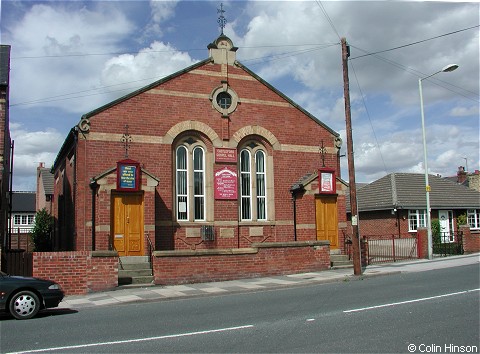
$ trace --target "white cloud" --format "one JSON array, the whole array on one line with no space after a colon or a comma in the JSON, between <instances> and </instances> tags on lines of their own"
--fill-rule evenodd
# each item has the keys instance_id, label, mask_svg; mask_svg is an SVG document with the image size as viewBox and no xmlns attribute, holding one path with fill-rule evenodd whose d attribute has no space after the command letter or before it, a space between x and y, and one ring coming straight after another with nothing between
<instances>
[{"instance_id":1,"label":"white cloud","mask_svg":"<svg viewBox=\"0 0 480 354\"><path fill-rule=\"evenodd\" d=\"M450 111L450 115L454 117L458 117L477 116L478 118L479 113L479 109L478 104L477 106L465 107L455 107Z\"/></svg>"},{"instance_id":2,"label":"white cloud","mask_svg":"<svg viewBox=\"0 0 480 354\"><path fill-rule=\"evenodd\" d=\"M139 88L149 83L160 79L179 70L191 65L195 62L187 53L178 52L173 46L159 42L154 42L147 48L140 50L137 55L126 54L115 57L107 61L102 72L101 79L102 85L107 86L125 83L135 83Z\"/></svg>"},{"instance_id":3,"label":"white cloud","mask_svg":"<svg viewBox=\"0 0 480 354\"><path fill-rule=\"evenodd\" d=\"M40 162L44 162L46 167L52 166L65 137L60 133L54 129L48 129L44 131L28 131L23 125L13 123L10 125L11 133L11 137L14 142L14 169L13 173L15 181L14 190L36 190L36 180L31 176L35 174L36 169Z\"/></svg>"}]
</instances>

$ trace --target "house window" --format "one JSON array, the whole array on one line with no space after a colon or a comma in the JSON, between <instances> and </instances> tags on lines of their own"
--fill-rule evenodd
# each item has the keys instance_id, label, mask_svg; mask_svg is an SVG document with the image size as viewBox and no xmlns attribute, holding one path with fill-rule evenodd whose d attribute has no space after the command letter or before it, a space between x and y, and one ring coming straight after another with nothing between
<instances>
[{"instance_id":1,"label":"house window","mask_svg":"<svg viewBox=\"0 0 480 354\"><path fill-rule=\"evenodd\" d=\"M176 210L177 220L182 221L205 221L205 153L203 147L197 145L193 146L181 145L176 150Z\"/></svg>"},{"instance_id":2,"label":"house window","mask_svg":"<svg viewBox=\"0 0 480 354\"><path fill-rule=\"evenodd\" d=\"M471 210L467 210L467 221L470 228L475 229L480 229L480 210L478 209L469 209Z\"/></svg>"},{"instance_id":3,"label":"house window","mask_svg":"<svg viewBox=\"0 0 480 354\"><path fill-rule=\"evenodd\" d=\"M14 215L14 225L21 225L21 215Z\"/></svg>"},{"instance_id":4,"label":"house window","mask_svg":"<svg viewBox=\"0 0 480 354\"><path fill-rule=\"evenodd\" d=\"M240 190L241 204L240 209L241 219L245 221L251 220L258 221L263 221L267 220L267 192L266 155L264 151L257 148L246 148L241 150L240 155Z\"/></svg>"},{"instance_id":5,"label":"house window","mask_svg":"<svg viewBox=\"0 0 480 354\"><path fill-rule=\"evenodd\" d=\"M422 227L426 227L426 210L409 210L408 212L409 224L409 232L412 232L417 231L418 228Z\"/></svg>"}]
</instances>

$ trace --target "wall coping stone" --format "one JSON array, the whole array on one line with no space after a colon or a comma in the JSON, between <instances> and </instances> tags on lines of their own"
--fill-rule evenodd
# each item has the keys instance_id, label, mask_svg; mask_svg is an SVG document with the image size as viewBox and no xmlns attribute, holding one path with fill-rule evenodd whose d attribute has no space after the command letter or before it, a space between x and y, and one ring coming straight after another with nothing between
<instances>
[{"instance_id":1,"label":"wall coping stone","mask_svg":"<svg viewBox=\"0 0 480 354\"><path fill-rule=\"evenodd\" d=\"M326 240L322 240L318 241L300 241L278 242L270 242L256 243L252 243L252 247L259 248L276 248L299 247L307 247L324 246L328 246L330 245L330 241Z\"/></svg>"},{"instance_id":2,"label":"wall coping stone","mask_svg":"<svg viewBox=\"0 0 480 354\"><path fill-rule=\"evenodd\" d=\"M230 248L228 249L209 249L189 250L167 251L154 251L153 254L156 257L185 257L198 256L221 255L230 255L253 254L258 253L258 250L255 248Z\"/></svg>"},{"instance_id":3,"label":"wall coping stone","mask_svg":"<svg viewBox=\"0 0 480 354\"><path fill-rule=\"evenodd\" d=\"M253 254L258 253L258 248L277 248L300 247L308 247L329 246L330 242L326 240L319 241L303 241L281 242L252 243L252 247L248 248L238 248L216 249L183 250L161 251L154 251L152 256L159 257L186 257L199 256L222 255L230 255Z\"/></svg>"},{"instance_id":4,"label":"wall coping stone","mask_svg":"<svg viewBox=\"0 0 480 354\"><path fill-rule=\"evenodd\" d=\"M92 257L118 257L118 252L116 251L92 251L91 254Z\"/></svg>"}]
</instances>

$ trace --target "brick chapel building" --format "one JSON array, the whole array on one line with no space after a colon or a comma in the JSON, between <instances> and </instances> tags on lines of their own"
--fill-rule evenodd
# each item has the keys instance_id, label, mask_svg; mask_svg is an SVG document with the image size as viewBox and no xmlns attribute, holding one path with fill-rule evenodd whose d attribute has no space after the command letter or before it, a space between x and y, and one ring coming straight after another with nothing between
<instances>
[{"instance_id":1,"label":"brick chapel building","mask_svg":"<svg viewBox=\"0 0 480 354\"><path fill-rule=\"evenodd\" d=\"M330 240L330 249L343 249L343 237L347 227L345 205L346 184L340 179L339 151L341 143L339 135L236 60L237 49L229 38L222 33L208 48L208 58L83 115L78 125L71 129L54 163L54 182L55 250L116 250L120 256L148 255L149 250L185 250L243 248L259 242L281 242L315 240Z\"/></svg>"}]
</instances>

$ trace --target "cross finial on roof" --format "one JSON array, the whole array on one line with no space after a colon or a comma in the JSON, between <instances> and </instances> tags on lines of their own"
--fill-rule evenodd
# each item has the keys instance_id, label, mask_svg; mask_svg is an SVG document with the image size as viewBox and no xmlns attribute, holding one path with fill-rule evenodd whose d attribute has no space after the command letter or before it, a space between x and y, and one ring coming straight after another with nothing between
<instances>
[{"instance_id":1,"label":"cross finial on roof","mask_svg":"<svg viewBox=\"0 0 480 354\"><path fill-rule=\"evenodd\" d=\"M225 17L224 16L225 11L223 8L223 3L221 3L220 8L221 9L217 9L217 13L221 14L220 15L217 21L221 29L221 33L223 36L223 30L225 27L227 21Z\"/></svg>"},{"instance_id":2,"label":"cross finial on roof","mask_svg":"<svg viewBox=\"0 0 480 354\"><path fill-rule=\"evenodd\" d=\"M322 167L325 167L325 154L327 151L326 146L325 148L323 140L321 140L321 144L319 148L319 150L321 157L322 163Z\"/></svg>"},{"instance_id":3,"label":"cross finial on roof","mask_svg":"<svg viewBox=\"0 0 480 354\"><path fill-rule=\"evenodd\" d=\"M125 132L121 138L121 142L124 144L125 154L125 158L128 158L128 151L130 146L130 142L132 142L132 138L130 134L128 132L128 125L125 125Z\"/></svg>"}]
</instances>

